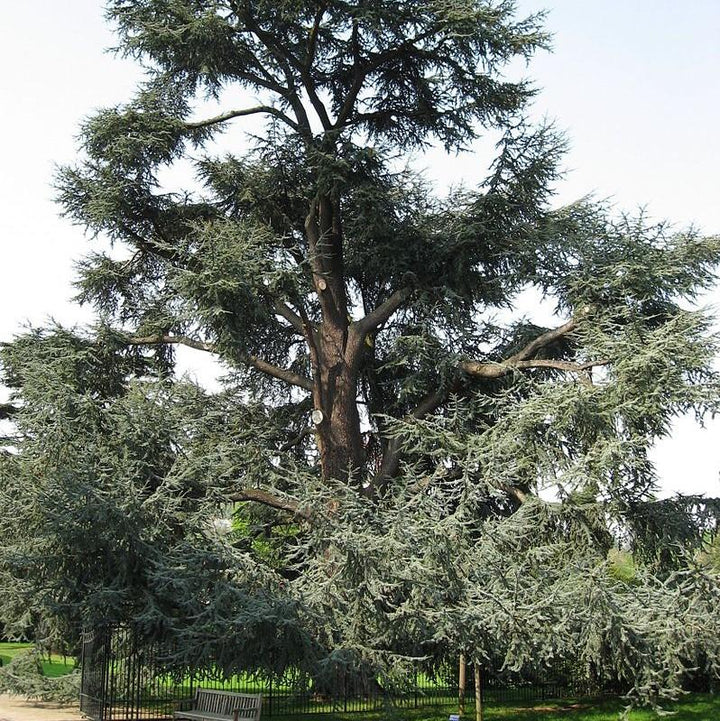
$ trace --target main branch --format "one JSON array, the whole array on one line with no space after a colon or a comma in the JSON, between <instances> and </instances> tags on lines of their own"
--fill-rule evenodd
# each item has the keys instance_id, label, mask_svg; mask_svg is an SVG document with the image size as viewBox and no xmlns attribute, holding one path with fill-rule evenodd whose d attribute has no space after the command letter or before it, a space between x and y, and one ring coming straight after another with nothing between
<instances>
[{"instance_id":1,"label":"main branch","mask_svg":"<svg viewBox=\"0 0 720 721\"><path fill-rule=\"evenodd\" d=\"M357 329L363 336L373 331L388 320L402 305L409 297L411 293L410 288L403 288L394 292L389 298L359 321L354 324Z\"/></svg>"},{"instance_id":2,"label":"main branch","mask_svg":"<svg viewBox=\"0 0 720 721\"><path fill-rule=\"evenodd\" d=\"M543 348L564 337L576 329L578 323L574 318L564 324L554 329L549 330L534 339L519 351L501 362L484 362L472 360L461 362L459 367L463 372L474 377L493 378L499 378L515 370L541 368L545 368L574 373L586 372L594 367L608 365L610 359L600 359L579 363L558 359L540 359L534 358L535 354Z\"/></svg>"},{"instance_id":3,"label":"main branch","mask_svg":"<svg viewBox=\"0 0 720 721\"><path fill-rule=\"evenodd\" d=\"M574 373L579 373L590 370L594 367L603 366L610 363L610 359L600 359L579 364L568 361L553 359L534 359L528 360L505 361L500 363L490 363L474 361L466 361L461 363L459 367L466 373L475 377L492 378L499 378L516 369L528 369L545 368Z\"/></svg>"},{"instance_id":4,"label":"main branch","mask_svg":"<svg viewBox=\"0 0 720 721\"><path fill-rule=\"evenodd\" d=\"M184 345L193 349L213 353L217 352L212 344L196 340L186 336L180 335L159 334L148 336L130 336L125 339L125 343L132 346L149 345L173 344Z\"/></svg>"},{"instance_id":5,"label":"main branch","mask_svg":"<svg viewBox=\"0 0 720 721\"><path fill-rule=\"evenodd\" d=\"M507 359L506 363L523 360L533 357L540 349L565 336L576 329L577 323L575 319L571 320L560 326L554 329L549 330L537 337L516 354Z\"/></svg>"}]
</instances>

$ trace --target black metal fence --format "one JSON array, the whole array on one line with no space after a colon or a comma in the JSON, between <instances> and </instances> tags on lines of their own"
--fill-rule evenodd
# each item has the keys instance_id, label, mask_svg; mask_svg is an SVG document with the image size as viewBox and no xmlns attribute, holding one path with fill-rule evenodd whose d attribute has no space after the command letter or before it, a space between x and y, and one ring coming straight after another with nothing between
<instances>
[{"instance_id":1,"label":"black metal fence","mask_svg":"<svg viewBox=\"0 0 720 721\"><path fill-rule=\"evenodd\" d=\"M139 638L127 628L115 628L84 634L82 649L81 711L95 721L146 721L172 718L174 710L191 698L198 687L248 693L260 693L263 697L262 718L341 712L367 712L388 708L403 709L456 704L458 696L457 669L448 667L432 672L418 670L400 687L386 688L377 683L358 684L355 677L340 673L320 690L309 675L290 670L281 676L265 677L246 674L226 677L210 669L169 671L163 659L168 657L166 643ZM589 684L566 668L545 678L497 677L483 672L482 696L487 700L520 702L583 695L591 691ZM470 702L475 696L471 673L466 688L466 696Z\"/></svg>"}]
</instances>

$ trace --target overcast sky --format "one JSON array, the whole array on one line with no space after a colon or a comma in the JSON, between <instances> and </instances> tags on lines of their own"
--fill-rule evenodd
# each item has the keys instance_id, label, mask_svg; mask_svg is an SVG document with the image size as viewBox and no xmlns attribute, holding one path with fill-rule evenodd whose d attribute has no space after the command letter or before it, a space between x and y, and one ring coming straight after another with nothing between
<instances>
[{"instance_id":1,"label":"overcast sky","mask_svg":"<svg viewBox=\"0 0 720 721\"><path fill-rule=\"evenodd\" d=\"M558 202L565 203L592 192L626 210L645 205L653 217L671 219L680 227L693 223L708 233L720 233L720 153L718 72L720 68L720 0L519 0L520 13L548 9L547 27L554 33L554 52L540 54L526 71L543 90L536 102L535 115L553 117L570 138L566 178L558 189ZM89 319L89 315L71 304L73 263L88 246L81 230L60 219L52 198L53 165L73 162L80 121L96 108L121 102L130 96L140 72L130 63L103 51L115 42L110 28L104 23L101 0L0 0L0 210L3 274L0 290L0 339L7 340L27 321L41 325L50 315L68 325ZM672 439L662 442L654 455L667 491L720 493L720 425L697 431L690 419L678 421ZM447 161L435 152L423 161L440 184L464 179L471 184L482 177L486 169L469 155Z\"/></svg>"}]
</instances>

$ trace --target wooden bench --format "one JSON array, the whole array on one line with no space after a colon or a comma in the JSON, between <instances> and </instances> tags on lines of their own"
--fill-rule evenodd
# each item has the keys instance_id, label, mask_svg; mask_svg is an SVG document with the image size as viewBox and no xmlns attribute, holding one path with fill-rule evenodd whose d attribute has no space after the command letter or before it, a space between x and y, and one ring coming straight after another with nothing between
<instances>
[{"instance_id":1,"label":"wooden bench","mask_svg":"<svg viewBox=\"0 0 720 721\"><path fill-rule=\"evenodd\" d=\"M238 721L242 720L259 721L261 712L262 698L261 694L246 694L208 689L197 689L190 709L177 711L174 715L176 719L187 719L191 721Z\"/></svg>"}]
</instances>

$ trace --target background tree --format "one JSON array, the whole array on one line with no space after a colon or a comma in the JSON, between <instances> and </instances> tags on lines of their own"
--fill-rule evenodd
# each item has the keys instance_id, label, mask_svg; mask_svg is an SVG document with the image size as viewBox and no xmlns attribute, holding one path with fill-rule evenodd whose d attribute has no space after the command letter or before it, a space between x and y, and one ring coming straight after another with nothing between
<instances>
[{"instance_id":1,"label":"background tree","mask_svg":"<svg viewBox=\"0 0 720 721\"><path fill-rule=\"evenodd\" d=\"M82 160L58 173L58 195L67 216L112 245L89 255L79 264L78 299L97 308L99 325L90 332L33 331L4 346L3 366L15 431L3 454L0 575L13 592L3 601L2 616L17 627L41 617L51 633L67 633L83 622L127 618L180 636L180 663L211 657L229 669L306 664L317 673L341 664L390 672L401 658L458 654L520 668L572 650L598 673L628 679L645 698L677 683L688 665L716 666L715 576L687 561L716 530L716 507L700 498L655 503L656 479L646 451L678 412L715 410L718 392L707 318L688 304L714 282L719 240L636 217L616 217L588 199L554 211L549 204L564 142L550 126L533 127L526 118L534 87L508 78L510 65L547 44L540 17L517 19L511 2L245 2L197 0L114 0L107 5L124 53L144 63L148 77L131 103L97 112L82 125ZM439 197L405 159L434 141L459 152L483 132L497 139L497 156L481 185ZM177 344L210 354L228 370L222 391L211 394L171 374ZM541 328L523 317L499 321L528 287L556 306L557 326ZM262 115L267 125L248 150L237 151L240 120ZM611 551L620 544L639 564L631 580L618 575ZM176 168L193 168L194 178L175 190ZM234 516L234 530L223 536L222 514Z\"/></svg>"}]
</instances>

